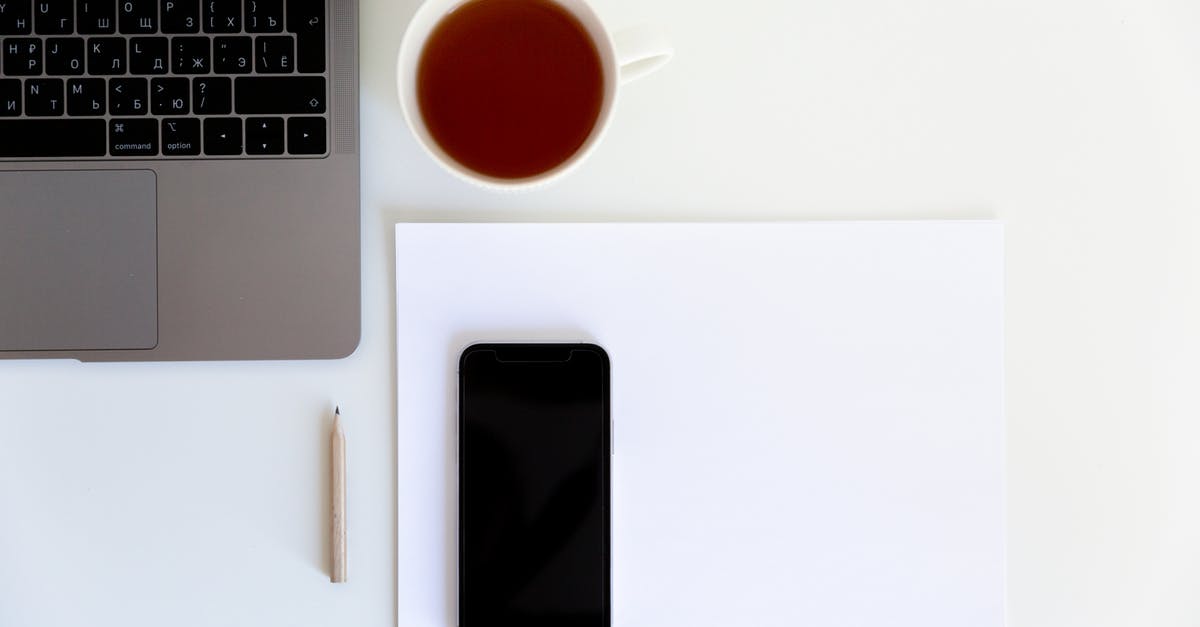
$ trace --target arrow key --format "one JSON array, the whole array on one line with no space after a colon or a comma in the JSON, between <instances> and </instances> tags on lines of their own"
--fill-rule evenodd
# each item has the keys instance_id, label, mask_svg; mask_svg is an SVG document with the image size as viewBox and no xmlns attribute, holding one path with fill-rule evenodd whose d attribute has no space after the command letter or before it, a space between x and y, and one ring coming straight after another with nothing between
<instances>
[{"instance_id":1,"label":"arrow key","mask_svg":"<svg viewBox=\"0 0 1200 627\"><path fill-rule=\"evenodd\" d=\"M278 155L284 153L284 122L282 118L276 117L265 118L261 117L246 118L246 153L254 155Z\"/></svg>"},{"instance_id":2,"label":"arrow key","mask_svg":"<svg viewBox=\"0 0 1200 627\"><path fill-rule=\"evenodd\" d=\"M292 117L288 119L287 140L288 153L295 155L324 155L326 151L326 122L324 118L318 117Z\"/></svg>"},{"instance_id":3,"label":"arrow key","mask_svg":"<svg viewBox=\"0 0 1200 627\"><path fill-rule=\"evenodd\" d=\"M242 155L242 122L240 118L206 118L203 123L203 146L205 155Z\"/></svg>"}]
</instances>

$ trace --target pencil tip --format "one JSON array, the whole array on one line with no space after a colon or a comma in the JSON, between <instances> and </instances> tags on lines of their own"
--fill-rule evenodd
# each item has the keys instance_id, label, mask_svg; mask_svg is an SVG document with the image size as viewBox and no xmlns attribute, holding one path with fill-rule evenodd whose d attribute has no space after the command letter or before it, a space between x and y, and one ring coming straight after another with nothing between
<instances>
[{"instance_id":1,"label":"pencil tip","mask_svg":"<svg viewBox=\"0 0 1200 627\"><path fill-rule=\"evenodd\" d=\"M335 406L335 415L340 415L340 406Z\"/></svg>"}]
</instances>

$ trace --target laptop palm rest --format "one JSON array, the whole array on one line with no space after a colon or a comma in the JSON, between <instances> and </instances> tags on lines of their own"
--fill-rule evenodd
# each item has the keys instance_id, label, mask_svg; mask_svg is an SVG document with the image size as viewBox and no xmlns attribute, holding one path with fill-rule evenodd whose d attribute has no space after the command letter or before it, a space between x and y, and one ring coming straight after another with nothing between
<instances>
[{"instance_id":1,"label":"laptop palm rest","mask_svg":"<svg viewBox=\"0 0 1200 627\"><path fill-rule=\"evenodd\" d=\"M68 171L0 172L0 351L151 349L157 345L157 223L155 174L148 170L123 171Z\"/></svg>"}]
</instances>

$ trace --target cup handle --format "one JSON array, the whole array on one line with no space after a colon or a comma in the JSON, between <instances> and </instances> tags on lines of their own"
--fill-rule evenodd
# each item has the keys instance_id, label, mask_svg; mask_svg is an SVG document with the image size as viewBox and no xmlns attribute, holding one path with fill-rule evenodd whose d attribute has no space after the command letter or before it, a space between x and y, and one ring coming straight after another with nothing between
<instances>
[{"instance_id":1,"label":"cup handle","mask_svg":"<svg viewBox=\"0 0 1200 627\"><path fill-rule=\"evenodd\" d=\"M625 84L654 72L666 64L675 52L660 28L649 26L637 26L616 31L612 36L618 67L618 79L621 84Z\"/></svg>"}]
</instances>

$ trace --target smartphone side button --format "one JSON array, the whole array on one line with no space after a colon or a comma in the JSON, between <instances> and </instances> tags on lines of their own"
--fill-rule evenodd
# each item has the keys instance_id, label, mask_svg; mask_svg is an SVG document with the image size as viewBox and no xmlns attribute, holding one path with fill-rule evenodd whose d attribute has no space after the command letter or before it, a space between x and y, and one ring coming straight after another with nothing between
<instances>
[{"instance_id":1,"label":"smartphone side button","mask_svg":"<svg viewBox=\"0 0 1200 627\"><path fill-rule=\"evenodd\" d=\"M615 422L610 418L610 456L615 455Z\"/></svg>"}]
</instances>

